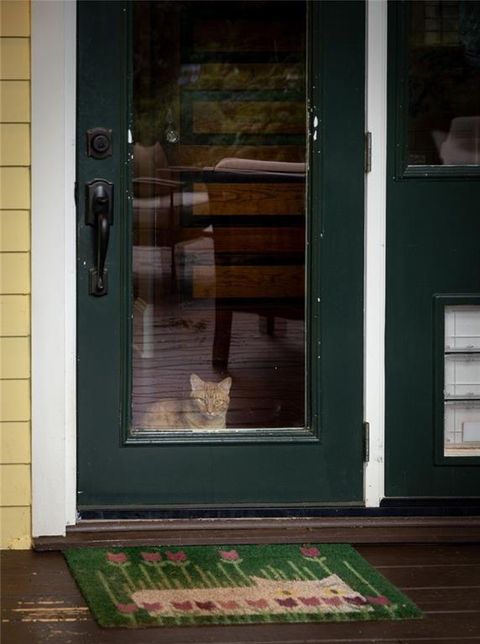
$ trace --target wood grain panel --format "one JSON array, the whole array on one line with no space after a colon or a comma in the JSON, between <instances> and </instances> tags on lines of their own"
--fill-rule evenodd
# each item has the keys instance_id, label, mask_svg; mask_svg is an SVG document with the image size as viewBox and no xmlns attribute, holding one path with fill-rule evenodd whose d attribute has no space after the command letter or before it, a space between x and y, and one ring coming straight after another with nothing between
<instances>
[{"instance_id":1,"label":"wood grain panel","mask_svg":"<svg viewBox=\"0 0 480 644\"><path fill-rule=\"evenodd\" d=\"M283 101L225 101L221 102L205 101L198 101L193 104L193 130L195 134L259 134L263 135L280 134L302 134L306 132L305 117L305 102Z\"/></svg>"},{"instance_id":2,"label":"wood grain panel","mask_svg":"<svg viewBox=\"0 0 480 644\"><path fill-rule=\"evenodd\" d=\"M303 183L280 184L256 183L210 183L208 184L193 184L194 191L203 192L207 187L209 199L208 203L200 204L193 207L193 215L209 215L213 216L232 215L283 215L300 215L304 214L305 194L305 187Z\"/></svg>"},{"instance_id":3,"label":"wood grain panel","mask_svg":"<svg viewBox=\"0 0 480 644\"><path fill-rule=\"evenodd\" d=\"M302 297L304 293L304 268L300 266L270 266L266 267L254 266L240 266L236 267L226 266L209 267L198 266L193 268L193 294L195 298L259 298Z\"/></svg>"},{"instance_id":4,"label":"wood grain panel","mask_svg":"<svg viewBox=\"0 0 480 644\"><path fill-rule=\"evenodd\" d=\"M264 254L279 253L300 253L304 251L305 245L305 230L302 228L288 228L228 228L226 229L218 228L214 231L215 251L222 253L255 252Z\"/></svg>"},{"instance_id":5,"label":"wood grain panel","mask_svg":"<svg viewBox=\"0 0 480 644\"><path fill-rule=\"evenodd\" d=\"M240 227L227 228L215 227L212 233L203 231L199 234L199 228L182 228L177 235L182 242L187 242L201 238L207 240L214 238L215 253L252 253L265 255L294 253L299 254L305 251L305 229L301 227L250 228ZM195 248L195 256L199 257L204 253L208 259L211 259L212 247L205 244L205 248Z\"/></svg>"}]
</instances>

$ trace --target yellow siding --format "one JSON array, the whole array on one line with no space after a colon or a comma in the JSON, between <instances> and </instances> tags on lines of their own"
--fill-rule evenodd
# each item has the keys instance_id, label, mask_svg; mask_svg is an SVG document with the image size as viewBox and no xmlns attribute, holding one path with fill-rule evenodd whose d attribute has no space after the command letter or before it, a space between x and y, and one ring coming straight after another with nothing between
<instances>
[{"instance_id":1,"label":"yellow siding","mask_svg":"<svg viewBox=\"0 0 480 644\"><path fill-rule=\"evenodd\" d=\"M0 209L30 209L30 172L28 167L0 167Z\"/></svg>"},{"instance_id":2,"label":"yellow siding","mask_svg":"<svg viewBox=\"0 0 480 644\"><path fill-rule=\"evenodd\" d=\"M10 123L6 124L0 124L0 166L28 166L30 163L30 133L28 124L20 123Z\"/></svg>"},{"instance_id":3,"label":"yellow siding","mask_svg":"<svg viewBox=\"0 0 480 644\"><path fill-rule=\"evenodd\" d=\"M30 506L22 507L0 507L0 548L5 549L9 548L14 549L29 549L31 542L30 536L31 530Z\"/></svg>"},{"instance_id":4,"label":"yellow siding","mask_svg":"<svg viewBox=\"0 0 480 644\"><path fill-rule=\"evenodd\" d=\"M30 427L29 422L4 422L0 424L0 464L28 464L31 460L31 450Z\"/></svg>"},{"instance_id":5,"label":"yellow siding","mask_svg":"<svg viewBox=\"0 0 480 644\"><path fill-rule=\"evenodd\" d=\"M29 295L0 295L0 336L28 336L30 332L30 299Z\"/></svg>"},{"instance_id":6,"label":"yellow siding","mask_svg":"<svg viewBox=\"0 0 480 644\"><path fill-rule=\"evenodd\" d=\"M28 37L30 34L30 5L29 0L3 0L0 3L0 36L5 37Z\"/></svg>"},{"instance_id":7,"label":"yellow siding","mask_svg":"<svg viewBox=\"0 0 480 644\"><path fill-rule=\"evenodd\" d=\"M30 280L29 253L0 253L0 294L25 294L30 292Z\"/></svg>"},{"instance_id":8,"label":"yellow siding","mask_svg":"<svg viewBox=\"0 0 480 644\"><path fill-rule=\"evenodd\" d=\"M30 384L28 380L22 380L18 379L10 380L0 380L0 399L2 402L0 409L0 422L5 421L15 422L30 421Z\"/></svg>"},{"instance_id":9,"label":"yellow siding","mask_svg":"<svg viewBox=\"0 0 480 644\"><path fill-rule=\"evenodd\" d=\"M30 119L30 85L29 81L0 80L0 122L5 123L27 123Z\"/></svg>"},{"instance_id":10,"label":"yellow siding","mask_svg":"<svg viewBox=\"0 0 480 644\"><path fill-rule=\"evenodd\" d=\"M30 505L31 501L30 478L30 466L25 464L3 464L0 473L0 503L1 507L18 507Z\"/></svg>"},{"instance_id":11,"label":"yellow siding","mask_svg":"<svg viewBox=\"0 0 480 644\"><path fill-rule=\"evenodd\" d=\"M25 210L2 210L0 213L0 252L28 252L30 248L30 223L29 212Z\"/></svg>"},{"instance_id":12,"label":"yellow siding","mask_svg":"<svg viewBox=\"0 0 480 644\"><path fill-rule=\"evenodd\" d=\"M0 0L0 548L29 548L31 544L31 442L30 417L31 413L30 382L31 375L30 352L30 109L30 0Z\"/></svg>"},{"instance_id":13,"label":"yellow siding","mask_svg":"<svg viewBox=\"0 0 480 644\"><path fill-rule=\"evenodd\" d=\"M0 78L3 80L15 80L28 79L30 76L30 46L29 39L25 38L0 38Z\"/></svg>"},{"instance_id":14,"label":"yellow siding","mask_svg":"<svg viewBox=\"0 0 480 644\"><path fill-rule=\"evenodd\" d=\"M30 376L30 343L29 338L21 337L8 337L4 338L0 337L0 379L28 379Z\"/></svg>"}]
</instances>

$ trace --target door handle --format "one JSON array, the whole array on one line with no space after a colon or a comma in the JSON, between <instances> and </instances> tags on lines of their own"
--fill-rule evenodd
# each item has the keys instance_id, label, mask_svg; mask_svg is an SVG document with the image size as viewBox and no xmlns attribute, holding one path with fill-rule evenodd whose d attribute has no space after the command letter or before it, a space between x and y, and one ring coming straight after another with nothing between
<instances>
[{"instance_id":1,"label":"door handle","mask_svg":"<svg viewBox=\"0 0 480 644\"><path fill-rule=\"evenodd\" d=\"M98 296L106 295L108 291L108 273L105 267L110 235L110 227L113 223L113 184L103 180L94 180L86 185L86 224L96 228L96 266L90 269L90 286L89 291L91 295Z\"/></svg>"}]
</instances>

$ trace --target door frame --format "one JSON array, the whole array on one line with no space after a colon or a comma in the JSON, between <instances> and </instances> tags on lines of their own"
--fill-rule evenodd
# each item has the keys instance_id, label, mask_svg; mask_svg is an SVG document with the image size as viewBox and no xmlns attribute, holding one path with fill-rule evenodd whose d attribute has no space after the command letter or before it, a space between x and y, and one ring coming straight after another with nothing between
<instances>
[{"instance_id":1,"label":"door frame","mask_svg":"<svg viewBox=\"0 0 480 644\"><path fill-rule=\"evenodd\" d=\"M74 191L75 164L76 60L76 2L63 3L32 0L32 374L32 531L34 537L64 535L68 526L76 522L76 252L75 248L76 222ZM385 266L386 162L386 78L387 0L367 0L366 31L366 126L372 134L372 171L365 176L365 220L364 417L370 424L370 460L365 466L365 502L367 507L378 507L383 496L384 390ZM52 288L54 275L56 288Z\"/></svg>"}]
</instances>

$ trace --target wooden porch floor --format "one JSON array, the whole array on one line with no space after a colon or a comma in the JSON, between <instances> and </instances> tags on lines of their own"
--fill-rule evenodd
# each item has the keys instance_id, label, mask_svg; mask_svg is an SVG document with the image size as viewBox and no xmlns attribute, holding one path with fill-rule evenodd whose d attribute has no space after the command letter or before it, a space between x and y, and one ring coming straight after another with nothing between
<instances>
[{"instance_id":1,"label":"wooden porch floor","mask_svg":"<svg viewBox=\"0 0 480 644\"><path fill-rule=\"evenodd\" d=\"M390 642L405 644L416 641L425 644L458 644L464 642L480 642L480 545L364 545L356 547L360 553L383 574L406 593L425 612L425 618L420 620L292 625L276 625L197 627L135 630L103 629L97 627L71 577L61 554L57 552L10 551L1 553L2 620L1 625L1 644L149 644L153 643L224 644L286 644Z\"/></svg>"}]
</instances>

